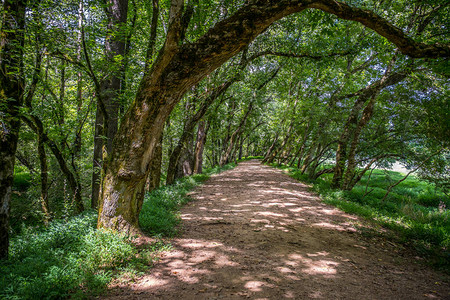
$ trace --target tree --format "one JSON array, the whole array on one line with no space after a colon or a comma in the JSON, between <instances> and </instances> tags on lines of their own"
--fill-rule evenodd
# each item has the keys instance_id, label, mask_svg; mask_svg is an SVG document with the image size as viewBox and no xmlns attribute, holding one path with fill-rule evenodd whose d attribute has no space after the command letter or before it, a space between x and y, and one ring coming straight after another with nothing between
<instances>
[{"instance_id":1,"label":"tree","mask_svg":"<svg viewBox=\"0 0 450 300\"><path fill-rule=\"evenodd\" d=\"M94 139L94 156L93 161L94 167L92 181L92 187L91 204L92 208L97 208L100 185L100 171L102 166L103 146L105 144L106 152L112 151L114 137L117 131L119 114L121 85L125 83L123 66L126 56L126 48L127 30L126 30L128 10L128 0L105 0L104 6L107 18L107 34L105 44L105 62L109 69L105 72L109 75L103 77L99 84L98 104L95 123L96 129Z\"/></svg>"},{"instance_id":2,"label":"tree","mask_svg":"<svg viewBox=\"0 0 450 300\"><path fill-rule=\"evenodd\" d=\"M450 45L435 43L431 45L415 41L409 37L400 29L392 25L371 11L353 7L344 3L329 0L315 1L254 1L241 7L235 14L219 22L195 41L188 43L183 42L192 12L192 2L184 10L184 1L172 0L169 13L169 24L164 45L150 71L144 74L134 101L125 115L115 138L113 151L108 155L105 172L102 182L102 199L99 211L98 226L131 233L138 232L138 216L142 205L145 183L156 146L162 133L163 126L174 106L181 98L187 90L240 51L266 30L274 22L288 15L312 8L319 9L343 19L357 21L370 28L396 45L402 53L414 57L444 57L450 55Z\"/></svg>"},{"instance_id":3,"label":"tree","mask_svg":"<svg viewBox=\"0 0 450 300\"><path fill-rule=\"evenodd\" d=\"M15 158L21 122L20 117L20 110L23 104L25 89L25 84L23 70L23 54L25 22L25 14L27 1L23 0L5 0L3 3L3 13L0 42L0 121L1 125L0 138L0 247L0 259L8 259L9 233L9 215L10 209L11 189L13 181Z\"/></svg>"}]
</instances>

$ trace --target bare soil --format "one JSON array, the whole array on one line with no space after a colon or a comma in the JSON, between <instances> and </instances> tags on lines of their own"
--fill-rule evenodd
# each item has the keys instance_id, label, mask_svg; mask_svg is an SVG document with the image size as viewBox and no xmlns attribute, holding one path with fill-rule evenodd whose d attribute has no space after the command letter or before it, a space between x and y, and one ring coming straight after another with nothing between
<instances>
[{"instance_id":1,"label":"bare soil","mask_svg":"<svg viewBox=\"0 0 450 300\"><path fill-rule=\"evenodd\" d=\"M240 163L235 169L213 176L190 195L194 200L181 209L183 234L172 241L173 251L162 253L160 259L148 273L135 281L114 286L105 298L116 299L356 299L450 299L450 285L446 276L430 269L402 247L379 236L368 236L364 233L370 225L355 217L323 203L320 198L308 191L308 186L298 182L279 170L262 165L256 160Z\"/></svg>"}]
</instances>

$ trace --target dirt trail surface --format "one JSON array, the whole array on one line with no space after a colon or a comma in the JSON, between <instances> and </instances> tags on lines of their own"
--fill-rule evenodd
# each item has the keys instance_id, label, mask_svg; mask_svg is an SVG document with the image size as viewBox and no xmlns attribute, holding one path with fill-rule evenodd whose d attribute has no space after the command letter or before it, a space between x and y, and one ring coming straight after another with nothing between
<instances>
[{"instance_id":1,"label":"dirt trail surface","mask_svg":"<svg viewBox=\"0 0 450 300\"><path fill-rule=\"evenodd\" d=\"M379 238L365 238L354 226L361 223L357 217L349 215L322 203L320 199L309 191L307 186L289 177L280 170L261 165L259 161L254 160L240 163L235 169L213 176L190 195L195 199L181 210L183 233L181 237L173 240L173 251L165 252L148 274L131 283L113 288L106 298L113 299L341 299L450 299L450 287L445 277L416 262L396 245Z\"/></svg>"}]
</instances>

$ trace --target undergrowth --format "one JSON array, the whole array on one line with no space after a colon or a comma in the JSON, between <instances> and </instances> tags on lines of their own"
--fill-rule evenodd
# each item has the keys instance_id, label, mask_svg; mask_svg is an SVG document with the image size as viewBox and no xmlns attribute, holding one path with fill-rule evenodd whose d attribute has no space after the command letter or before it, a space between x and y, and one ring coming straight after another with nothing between
<instances>
[{"instance_id":1,"label":"undergrowth","mask_svg":"<svg viewBox=\"0 0 450 300\"><path fill-rule=\"evenodd\" d=\"M297 169L284 166L278 166L289 171L290 175L295 179L312 184L312 189L319 194L325 202L337 207L346 212L359 215L395 232L399 241L412 247L421 255L427 258L433 265L444 270L450 270L450 198L430 184L415 177L411 176L394 188L384 202L382 200L389 186L405 176L398 172L382 170L374 170L369 180L368 174L350 191L335 190L330 188L331 174L322 177L316 180L310 180Z\"/></svg>"},{"instance_id":2,"label":"undergrowth","mask_svg":"<svg viewBox=\"0 0 450 300\"><path fill-rule=\"evenodd\" d=\"M144 231L156 237L156 242L138 249L133 242L133 237L125 236L105 230L96 230L97 216L96 211L86 211L78 216L65 219L52 221L48 227L23 227L20 234L15 235L10 242L10 253L9 260L0 262L0 299L39 299L90 298L103 292L112 279L123 280L135 277L150 267L158 252L170 249L170 245L159 237L164 236L174 236L177 232L176 226L179 222L178 208L189 200L187 193L214 173L233 168L236 164L230 164L221 168L217 167L208 170L203 174L186 177L178 181L174 185L162 187L146 195L140 218L140 223Z\"/></svg>"},{"instance_id":3,"label":"undergrowth","mask_svg":"<svg viewBox=\"0 0 450 300\"><path fill-rule=\"evenodd\" d=\"M111 279L121 274L123 270L136 274L146 268L150 262L152 257L149 253L137 250L130 237L116 234L109 231L96 229L97 214L93 211L87 211L80 215L66 220L55 220L46 228L24 228L21 234L12 238L10 245L10 256L9 260L0 264L0 299L45 299L82 298L99 294L104 290Z\"/></svg>"}]
</instances>

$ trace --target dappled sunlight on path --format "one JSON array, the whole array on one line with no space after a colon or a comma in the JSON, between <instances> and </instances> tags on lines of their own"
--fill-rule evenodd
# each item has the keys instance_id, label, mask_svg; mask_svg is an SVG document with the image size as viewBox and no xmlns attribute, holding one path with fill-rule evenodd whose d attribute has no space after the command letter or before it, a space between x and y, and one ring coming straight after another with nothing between
<instances>
[{"instance_id":1,"label":"dappled sunlight on path","mask_svg":"<svg viewBox=\"0 0 450 300\"><path fill-rule=\"evenodd\" d=\"M412 263L399 255L397 247L379 240L363 239L354 226L359 223L357 218L322 203L319 198L309 192L308 187L287 176L281 171L262 165L257 161L242 162L235 169L216 175L190 194L195 200L184 207L181 212L183 232L182 237L173 240L173 251L163 253L154 268L136 282L115 288L108 298L139 299L366 299L445 299L450 291L439 276L422 266Z\"/></svg>"}]
</instances>

